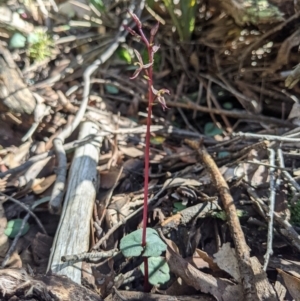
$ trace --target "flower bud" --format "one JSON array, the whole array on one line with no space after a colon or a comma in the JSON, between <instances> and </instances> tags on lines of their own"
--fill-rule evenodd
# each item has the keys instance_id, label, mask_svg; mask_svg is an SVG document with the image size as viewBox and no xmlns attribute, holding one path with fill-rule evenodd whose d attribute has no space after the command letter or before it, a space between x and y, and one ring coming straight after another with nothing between
<instances>
[{"instance_id":1,"label":"flower bud","mask_svg":"<svg viewBox=\"0 0 300 301\"><path fill-rule=\"evenodd\" d=\"M152 28L150 32L151 36L155 36L158 30L159 26L159 22L157 22L155 26Z\"/></svg>"}]
</instances>

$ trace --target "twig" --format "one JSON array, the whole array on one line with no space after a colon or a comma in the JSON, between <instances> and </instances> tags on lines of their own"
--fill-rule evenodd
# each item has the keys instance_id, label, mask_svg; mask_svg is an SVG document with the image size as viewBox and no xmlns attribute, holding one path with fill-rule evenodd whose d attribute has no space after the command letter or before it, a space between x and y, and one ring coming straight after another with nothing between
<instances>
[{"instance_id":1,"label":"twig","mask_svg":"<svg viewBox=\"0 0 300 301\"><path fill-rule=\"evenodd\" d=\"M235 137L239 137L247 139L261 139L274 141L285 142L291 142L298 143L300 142L300 138L291 138L282 136L270 135L266 135L247 133L240 132L236 133L233 133L232 136Z\"/></svg>"},{"instance_id":2,"label":"twig","mask_svg":"<svg viewBox=\"0 0 300 301\"><path fill-rule=\"evenodd\" d=\"M49 15L47 10L45 6L43 1L41 0L37 0L37 2L41 12L42 12L44 16L48 18L48 14Z\"/></svg>"},{"instance_id":3,"label":"twig","mask_svg":"<svg viewBox=\"0 0 300 301\"><path fill-rule=\"evenodd\" d=\"M182 93L183 88L185 81L185 76L184 72L181 76L180 80L177 87L175 96L174 97L174 102L176 103L178 101L179 97ZM177 108L177 109L181 116L183 120L189 129L194 132L198 132L197 131L191 124L181 108Z\"/></svg>"},{"instance_id":4,"label":"twig","mask_svg":"<svg viewBox=\"0 0 300 301\"><path fill-rule=\"evenodd\" d=\"M127 301L130 300L122 296L120 292L119 292L115 286L111 287L113 288L115 294L123 301Z\"/></svg>"},{"instance_id":5,"label":"twig","mask_svg":"<svg viewBox=\"0 0 300 301\"><path fill-rule=\"evenodd\" d=\"M243 119L250 120L253 122L262 122L279 125L291 128L292 128L296 127L291 122L271 117L264 116L255 114L251 114L244 111L236 110L221 110L214 108L210 108L203 106L197 105L187 97L185 95L182 99L187 101L187 103L183 103L179 102L178 103L174 103L170 101L166 101L166 105L169 107L179 107L187 109L195 110L208 113L212 113L222 115L222 114L226 116L239 119ZM145 102L145 100L141 101Z\"/></svg>"},{"instance_id":6,"label":"twig","mask_svg":"<svg viewBox=\"0 0 300 301\"><path fill-rule=\"evenodd\" d=\"M271 148L268 149L269 153L269 162L272 167L269 168L270 184L269 208L268 215L267 213L268 219L268 227L267 244L267 248L266 253L264 256L264 261L263 270L266 272L269 261L271 255L273 255L272 242L273 244L273 223L274 215L275 197L276 193L275 188L275 175L274 177L275 168L273 167L275 164L275 151Z\"/></svg>"},{"instance_id":7,"label":"twig","mask_svg":"<svg viewBox=\"0 0 300 301\"><path fill-rule=\"evenodd\" d=\"M30 208L21 202L16 199L12 197L7 195L0 191L0 195L4 196L5 197L11 201L15 203L21 207L31 215L35 220L42 231L43 233L47 235L47 233L41 222L37 216L32 212Z\"/></svg>"},{"instance_id":8,"label":"twig","mask_svg":"<svg viewBox=\"0 0 300 301\"><path fill-rule=\"evenodd\" d=\"M300 237L298 234L287 220L282 219L279 214L275 211L274 212L274 219L277 224L283 228L284 229L280 229L281 234L285 236L294 247L299 251L300 251ZM268 212L268 208L263 201L259 198L254 189L247 184L246 183L242 183L242 185L246 188L248 193L252 199L254 199L259 206L261 208L262 208L265 213Z\"/></svg>"},{"instance_id":9,"label":"twig","mask_svg":"<svg viewBox=\"0 0 300 301\"><path fill-rule=\"evenodd\" d=\"M212 109L211 100L211 79L210 81L209 79L208 84L206 87L207 91L206 93L206 97L207 107L210 109ZM210 116L213 122L216 126L220 128L220 122L219 124L215 117L213 113L210 113Z\"/></svg>"},{"instance_id":10,"label":"twig","mask_svg":"<svg viewBox=\"0 0 300 301\"><path fill-rule=\"evenodd\" d=\"M225 140L220 142L216 142L218 143L214 145L215 146L207 147L207 149L210 153L211 152L222 150L222 146L223 147L229 144L230 145L234 145L240 140L242 139L239 137L234 137L234 138L227 140Z\"/></svg>"},{"instance_id":11,"label":"twig","mask_svg":"<svg viewBox=\"0 0 300 301\"><path fill-rule=\"evenodd\" d=\"M57 12L58 12L58 8L56 2L55 4L55 0L49 0L49 1L52 6L54 11Z\"/></svg>"},{"instance_id":12,"label":"twig","mask_svg":"<svg viewBox=\"0 0 300 301\"><path fill-rule=\"evenodd\" d=\"M227 85L224 84L220 81L216 79L210 75L209 74L199 73L199 77L200 76L209 80L215 83L224 89L230 92L238 98L239 98L249 103L252 103L253 101L253 99L249 98L243 94L238 91L227 83Z\"/></svg>"},{"instance_id":13,"label":"twig","mask_svg":"<svg viewBox=\"0 0 300 301\"><path fill-rule=\"evenodd\" d=\"M231 235L234 241L235 247L244 293L245 300L257 300L255 295L256 290L254 280L254 274L251 263L250 256L249 248L245 240L245 237L241 227L234 202L234 201L230 193L229 187L213 159L211 157L207 152L204 146L199 146L199 143L189 140L185 140L188 145L193 149L197 150L200 157L201 162L203 162L208 170L217 189L221 197L224 208L226 213Z\"/></svg>"},{"instance_id":14,"label":"twig","mask_svg":"<svg viewBox=\"0 0 300 301\"><path fill-rule=\"evenodd\" d=\"M282 172L282 173L284 177L298 192L299 194L300 190L300 186L290 174L287 170L284 169L285 167L283 155L282 151L279 147L277 151L277 156L279 164L279 166L283 169Z\"/></svg>"},{"instance_id":15,"label":"twig","mask_svg":"<svg viewBox=\"0 0 300 301\"><path fill-rule=\"evenodd\" d=\"M44 116L48 115L51 109L51 107L49 106L45 106L43 102L43 98L39 95L36 93L32 93L36 100L37 104L34 111L34 121L27 133L26 133L22 139L22 142L24 142L31 138L31 137L38 127L40 123ZM40 111L42 111L43 109L43 113L41 115Z\"/></svg>"},{"instance_id":16,"label":"twig","mask_svg":"<svg viewBox=\"0 0 300 301\"><path fill-rule=\"evenodd\" d=\"M70 261L83 261L85 260L90 261L94 261L115 256L120 253L117 249L113 249L113 250L99 252L89 253L84 253L72 255L66 255L61 257L61 261L63 262Z\"/></svg>"},{"instance_id":17,"label":"twig","mask_svg":"<svg viewBox=\"0 0 300 301\"><path fill-rule=\"evenodd\" d=\"M198 105L200 104L203 91L203 85L202 81L199 81L199 86L198 90L197 97L195 104ZM194 110L192 118L195 119L197 115L197 110Z\"/></svg>"},{"instance_id":18,"label":"twig","mask_svg":"<svg viewBox=\"0 0 300 301\"><path fill-rule=\"evenodd\" d=\"M222 109L213 92L211 88L211 80L209 80L207 87L206 85L207 93L207 99L211 99L213 102L216 108L220 110ZM232 124L231 126L230 122L226 116L226 115L221 114L221 116L226 127L227 131L232 132Z\"/></svg>"},{"instance_id":19,"label":"twig","mask_svg":"<svg viewBox=\"0 0 300 301\"><path fill-rule=\"evenodd\" d=\"M143 275L139 267L137 267L132 270L127 272L124 274L119 274L114 278L114 282L117 284L117 288L118 288L122 285L124 285L132 282L139 278ZM119 280L122 279L122 281Z\"/></svg>"},{"instance_id":20,"label":"twig","mask_svg":"<svg viewBox=\"0 0 300 301\"><path fill-rule=\"evenodd\" d=\"M271 164L264 163L257 161L258 162L254 161L244 161L244 163L254 164L256 165L265 166L269 168L274 168L279 170L292 171L293 171L292 169L278 166L274 165L269 165Z\"/></svg>"}]
</instances>

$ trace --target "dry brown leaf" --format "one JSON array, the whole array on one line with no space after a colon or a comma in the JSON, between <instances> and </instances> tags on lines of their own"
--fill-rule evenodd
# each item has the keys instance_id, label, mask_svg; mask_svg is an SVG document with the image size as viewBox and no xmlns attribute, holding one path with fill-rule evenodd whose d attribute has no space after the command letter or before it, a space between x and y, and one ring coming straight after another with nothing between
<instances>
[{"instance_id":1,"label":"dry brown leaf","mask_svg":"<svg viewBox=\"0 0 300 301\"><path fill-rule=\"evenodd\" d=\"M271 66L267 72L273 73L278 70L282 68L284 66L288 65L290 57L290 52L293 47L298 46L300 42L300 38L299 33L300 35L300 29L297 29L296 31L282 42L279 49L277 53L277 56L275 61Z\"/></svg>"},{"instance_id":2,"label":"dry brown leaf","mask_svg":"<svg viewBox=\"0 0 300 301\"><path fill-rule=\"evenodd\" d=\"M16 251L14 252L13 252L11 256L5 266L6 267L13 268L17 269L22 268L22 261L20 256Z\"/></svg>"},{"instance_id":3,"label":"dry brown leaf","mask_svg":"<svg viewBox=\"0 0 300 301\"><path fill-rule=\"evenodd\" d=\"M178 254L180 254L180 251L178 247L175 242L169 239L165 238L165 239L169 246L170 245L172 249L172 250L176 252Z\"/></svg>"},{"instance_id":4,"label":"dry brown leaf","mask_svg":"<svg viewBox=\"0 0 300 301\"><path fill-rule=\"evenodd\" d=\"M142 157L144 154L145 153L141 150L135 147L131 147L119 146L120 151L125 155L132 158Z\"/></svg>"},{"instance_id":5,"label":"dry brown leaf","mask_svg":"<svg viewBox=\"0 0 300 301\"><path fill-rule=\"evenodd\" d=\"M184 295L189 295L192 293L196 294L197 292L193 287L189 286L179 277L168 287L169 288L165 291L157 290L159 292L165 295L177 296Z\"/></svg>"},{"instance_id":6,"label":"dry brown leaf","mask_svg":"<svg viewBox=\"0 0 300 301\"><path fill-rule=\"evenodd\" d=\"M21 162L25 157L28 153L31 145L31 142L26 142L18 147L13 153L11 152L9 153L4 157L2 162L6 164L9 168L13 168L19 166Z\"/></svg>"},{"instance_id":7,"label":"dry brown leaf","mask_svg":"<svg viewBox=\"0 0 300 301\"><path fill-rule=\"evenodd\" d=\"M251 262L251 266L254 273L255 281L255 285L257 296L257 300L279 301L278 300L275 290L268 280L266 272L263 270L259 260L255 257L254 256L250 258Z\"/></svg>"},{"instance_id":8,"label":"dry brown leaf","mask_svg":"<svg viewBox=\"0 0 300 301\"><path fill-rule=\"evenodd\" d=\"M263 271L260 263L256 257L251 257L251 266L254 273L255 279L255 283L257 298L257 300L263 300L276 301L277 299L276 294L272 286L268 281L266 273ZM231 248L229 243L225 243L222 247L214 256L217 259L213 260L218 264L218 266L232 276L236 281L240 283L241 281L240 273L237 259L235 255L235 249Z\"/></svg>"},{"instance_id":9,"label":"dry brown leaf","mask_svg":"<svg viewBox=\"0 0 300 301\"><path fill-rule=\"evenodd\" d=\"M214 296L218 300L228 301L237 300L242 300L243 298L242 287L239 285L235 285L228 280L214 277L208 274L206 274L198 270L190 264L173 250L169 243L166 241L167 245L168 245L166 253L166 259L169 265L170 269L174 274L183 279L187 285L191 286L200 291L204 293L208 293Z\"/></svg>"},{"instance_id":10,"label":"dry brown leaf","mask_svg":"<svg viewBox=\"0 0 300 301\"><path fill-rule=\"evenodd\" d=\"M92 271L94 278L95 276L96 289L99 293L101 297L107 296L108 292L111 290L114 283L114 279L116 275L116 274L113 268L114 261L111 257L109 260L98 264L96 266L92 266Z\"/></svg>"},{"instance_id":11,"label":"dry brown leaf","mask_svg":"<svg viewBox=\"0 0 300 301\"><path fill-rule=\"evenodd\" d=\"M298 261L294 261L277 257L271 257L269 263L269 267L274 268L274 269L279 268L284 271L289 273L296 277L300 278L300 262Z\"/></svg>"},{"instance_id":12,"label":"dry brown leaf","mask_svg":"<svg viewBox=\"0 0 300 301\"><path fill-rule=\"evenodd\" d=\"M187 148L189 147L183 145L183 146L176 148L175 147L176 154L183 154L180 156L180 160L183 162L188 163L197 163L198 160L197 159L195 154L192 154L195 152L191 152L190 148Z\"/></svg>"},{"instance_id":13,"label":"dry brown leaf","mask_svg":"<svg viewBox=\"0 0 300 301\"><path fill-rule=\"evenodd\" d=\"M108 171L104 171L100 173L100 187L103 189L108 189L112 188L115 184L118 178L120 171L116 170L110 170Z\"/></svg>"},{"instance_id":14,"label":"dry brown leaf","mask_svg":"<svg viewBox=\"0 0 300 301\"><path fill-rule=\"evenodd\" d=\"M279 301L282 301L287 300L285 298L287 290L283 284L279 281L276 281L274 287L275 290L278 297Z\"/></svg>"},{"instance_id":15,"label":"dry brown leaf","mask_svg":"<svg viewBox=\"0 0 300 301\"><path fill-rule=\"evenodd\" d=\"M285 284L289 292L296 301L300 301L300 278L293 276L280 269L277 269L278 273L283 277Z\"/></svg>"},{"instance_id":16,"label":"dry brown leaf","mask_svg":"<svg viewBox=\"0 0 300 301\"><path fill-rule=\"evenodd\" d=\"M47 189L54 183L56 179L56 175L53 174L45 178L37 179L34 180L32 185L31 187L32 191L36 194L40 194L44 192Z\"/></svg>"},{"instance_id":17,"label":"dry brown leaf","mask_svg":"<svg viewBox=\"0 0 300 301\"><path fill-rule=\"evenodd\" d=\"M126 174L130 174L132 172L142 171L142 170L144 166L144 162L142 160L138 159L129 159L125 161L123 165L123 172Z\"/></svg>"},{"instance_id":18,"label":"dry brown leaf","mask_svg":"<svg viewBox=\"0 0 300 301\"><path fill-rule=\"evenodd\" d=\"M214 258L215 258L214 262L219 266L219 268L225 271L235 279L236 281L241 282L241 278L237 259L235 254L235 250L234 249L230 247L230 243L225 243L220 249L217 253L214 254Z\"/></svg>"},{"instance_id":19,"label":"dry brown leaf","mask_svg":"<svg viewBox=\"0 0 300 301\"><path fill-rule=\"evenodd\" d=\"M163 186L166 188L176 187L181 186L201 186L202 184L201 182L197 180L191 179L180 178L178 177L179 178L174 178L168 179L166 180Z\"/></svg>"},{"instance_id":20,"label":"dry brown leaf","mask_svg":"<svg viewBox=\"0 0 300 301\"><path fill-rule=\"evenodd\" d=\"M214 271L219 271L220 269L219 267L207 253L199 249L196 249L193 258L193 262L196 263L195 261L199 258L208 265L209 268ZM196 264L197 268L201 268L197 265Z\"/></svg>"}]
</instances>

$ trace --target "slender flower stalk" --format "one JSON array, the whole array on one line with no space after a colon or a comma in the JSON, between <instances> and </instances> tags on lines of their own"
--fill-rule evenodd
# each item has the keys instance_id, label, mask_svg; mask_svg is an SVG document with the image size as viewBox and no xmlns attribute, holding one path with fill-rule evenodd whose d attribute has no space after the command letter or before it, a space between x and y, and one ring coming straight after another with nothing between
<instances>
[{"instance_id":1,"label":"slender flower stalk","mask_svg":"<svg viewBox=\"0 0 300 301\"><path fill-rule=\"evenodd\" d=\"M163 110L167 108L165 102L163 95L165 93L169 94L169 91L166 89L156 90L153 86L153 76L154 54L159 50L159 46L154 45L154 38L157 32L159 27L159 22L151 29L150 35L150 39L148 40L144 33L142 28L142 24L138 17L134 14L129 12L135 22L138 29L138 32L137 32L130 28L126 27L127 30L133 35L139 38L145 45L147 49L148 55L148 63L144 64L141 54L137 50L133 49L139 61L135 64L139 66L134 73L131 79L138 77L141 72L144 72L148 83L148 106L147 123L146 132L145 155L144 180L144 198L143 217L142 246L145 247L147 242L146 230L147 226L148 212L149 172L150 152L150 129L151 123L152 107L156 99L161 103ZM148 258L144 256L144 273L145 277L144 284L145 291L148 291L149 284L148 279Z\"/></svg>"}]
</instances>

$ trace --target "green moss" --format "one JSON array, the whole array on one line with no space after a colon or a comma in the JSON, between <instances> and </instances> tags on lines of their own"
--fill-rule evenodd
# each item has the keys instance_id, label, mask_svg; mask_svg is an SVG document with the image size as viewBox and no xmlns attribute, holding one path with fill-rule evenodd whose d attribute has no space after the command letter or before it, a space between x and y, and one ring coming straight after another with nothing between
<instances>
[{"instance_id":1,"label":"green moss","mask_svg":"<svg viewBox=\"0 0 300 301\"><path fill-rule=\"evenodd\" d=\"M31 59L35 61L40 61L52 56L52 48L54 47L54 43L52 39L44 30L40 29L38 29L33 33L29 35L27 40L29 45L28 50L28 54L30 58Z\"/></svg>"}]
</instances>

